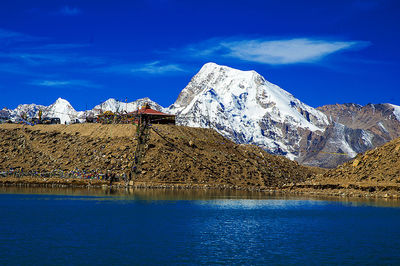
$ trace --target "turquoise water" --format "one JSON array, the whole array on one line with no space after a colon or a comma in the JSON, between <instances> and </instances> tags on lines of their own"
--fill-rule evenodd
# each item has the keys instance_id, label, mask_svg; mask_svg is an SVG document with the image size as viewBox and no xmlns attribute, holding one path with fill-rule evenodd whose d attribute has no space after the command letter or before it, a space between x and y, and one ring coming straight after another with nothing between
<instances>
[{"instance_id":1,"label":"turquoise water","mask_svg":"<svg viewBox=\"0 0 400 266\"><path fill-rule=\"evenodd\" d=\"M400 264L400 208L398 202L364 202L270 197L262 194L204 192L142 191L127 193L94 192L70 190L66 191L11 191L0 188L0 265L83 265L87 264L118 265L147 264L154 265L177 264L232 264L239 265L342 264Z\"/></svg>"}]
</instances>

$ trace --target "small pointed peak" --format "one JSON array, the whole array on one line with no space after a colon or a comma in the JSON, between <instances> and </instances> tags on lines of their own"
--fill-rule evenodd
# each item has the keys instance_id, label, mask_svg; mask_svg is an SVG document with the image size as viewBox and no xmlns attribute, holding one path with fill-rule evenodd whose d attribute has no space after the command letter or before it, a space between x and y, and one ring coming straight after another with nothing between
<instances>
[{"instance_id":1,"label":"small pointed peak","mask_svg":"<svg viewBox=\"0 0 400 266\"><path fill-rule=\"evenodd\" d=\"M205 67L210 67L221 66L213 62L209 62L207 63L206 63L202 66Z\"/></svg>"},{"instance_id":2,"label":"small pointed peak","mask_svg":"<svg viewBox=\"0 0 400 266\"><path fill-rule=\"evenodd\" d=\"M53 103L56 104L70 104L68 101L60 97Z\"/></svg>"},{"instance_id":3,"label":"small pointed peak","mask_svg":"<svg viewBox=\"0 0 400 266\"><path fill-rule=\"evenodd\" d=\"M213 62L209 62L205 64L201 67L200 72L206 71L209 70L214 70L214 69L222 67L223 68L227 67L228 66L219 65Z\"/></svg>"},{"instance_id":4,"label":"small pointed peak","mask_svg":"<svg viewBox=\"0 0 400 266\"><path fill-rule=\"evenodd\" d=\"M114 102L118 101L114 98L110 98L105 101L103 102L105 103Z\"/></svg>"},{"instance_id":5,"label":"small pointed peak","mask_svg":"<svg viewBox=\"0 0 400 266\"><path fill-rule=\"evenodd\" d=\"M235 68L229 67L231 66L220 65L213 62L209 62L205 64L204 64L202 68L200 69L199 73L205 73L212 72L216 70L221 70L234 73L241 73L252 74L254 78L255 77L262 76L254 70L240 70Z\"/></svg>"},{"instance_id":6,"label":"small pointed peak","mask_svg":"<svg viewBox=\"0 0 400 266\"><path fill-rule=\"evenodd\" d=\"M146 97L142 98L135 100L140 102L141 101L151 101L152 103L152 101L149 97Z\"/></svg>"}]
</instances>

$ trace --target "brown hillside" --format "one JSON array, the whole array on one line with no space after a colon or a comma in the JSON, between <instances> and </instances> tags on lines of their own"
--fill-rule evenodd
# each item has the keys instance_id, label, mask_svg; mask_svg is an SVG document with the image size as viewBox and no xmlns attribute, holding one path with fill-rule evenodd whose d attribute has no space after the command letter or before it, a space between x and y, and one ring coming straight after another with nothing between
<instances>
[{"instance_id":1,"label":"brown hillside","mask_svg":"<svg viewBox=\"0 0 400 266\"><path fill-rule=\"evenodd\" d=\"M213 130L165 125L154 125L150 132L149 139L145 146L145 154L139 167L140 173L134 182L146 185L150 184L203 184L233 187L276 187L286 184L304 181L312 175L312 170L280 156L272 156L256 146L248 145L238 145L224 138ZM29 171L46 172L55 171L62 172L66 175L73 173L80 175L92 173L94 177L106 173L113 173L119 176L129 175L133 163L137 142L135 138L136 130L135 125L112 125L90 124L64 125L44 125L28 126L5 124L0 126L0 171L6 171L12 168L22 169L25 173Z\"/></svg>"},{"instance_id":2,"label":"brown hillside","mask_svg":"<svg viewBox=\"0 0 400 266\"><path fill-rule=\"evenodd\" d=\"M371 185L375 184L386 185L400 185L400 137L377 148L358 155L351 161L347 162L335 169L328 171L321 175L317 176L316 180L320 182L328 182L332 183L340 181L342 183L367 184Z\"/></svg>"}]
</instances>

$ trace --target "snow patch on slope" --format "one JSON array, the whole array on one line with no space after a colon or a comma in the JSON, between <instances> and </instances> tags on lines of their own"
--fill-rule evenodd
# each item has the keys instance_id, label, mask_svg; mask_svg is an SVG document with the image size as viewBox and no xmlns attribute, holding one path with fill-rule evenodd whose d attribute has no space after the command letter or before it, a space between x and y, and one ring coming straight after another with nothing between
<instances>
[{"instance_id":1,"label":"snow patch on slope","mask_svg":"<svg viewBox=\"0 0 400 266\"><path fill-rule=\"evenodd\" d=\"M397 119L398 120L400 121L400 106L395 105L391 104L391 105L394 109L393 112Z\"/></svg>"},{"instance_id":2,"label":"snow patch on slope","mask_svg":"<svg viewBox=\"0 0 400 266\"><path fill-rule=\"evenodd\" d=\"M389 132L382 123L383 122L379 122L377 123L380 128L381 128L384 133L389 133Z\"/></svg>"},{"instance_id":3,"label":"snow patch on slope","mask_svg":"<svg viewBox=\"0 0 400 266\"><path fill-rule=\"evenodd\" d=\"M361 138L363 141L365 146L372 147L373 147L372 138L373 140L374 135L368 131L364 130L362 130L361 134Z\"/></svg>"},{"instance_id":4,"label":"snow patch on slope","mask_svg":"<svg viewBox=\"0 0 400 266\"><path fill-rule=\"evenodd\" d=\"M346 127L342 124L338 123L334 123L334 131L335 137L330 140L330 144L338 150L336 151L341 151L347 154L352 158L356 156L357 152L353 150L351 146L347 141L345 135L346 137L345 131Z\"/></svg>"}]
</instances>

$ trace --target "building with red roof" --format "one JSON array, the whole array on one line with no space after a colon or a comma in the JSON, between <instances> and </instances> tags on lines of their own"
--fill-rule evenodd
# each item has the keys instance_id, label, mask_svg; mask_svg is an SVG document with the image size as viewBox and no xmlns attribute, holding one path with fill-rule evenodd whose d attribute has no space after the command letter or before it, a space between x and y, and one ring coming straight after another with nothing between
<instances>
[{"instance_id":1,"label":"building with red roof","mask_svg":"<svg viewBox=\"0 0 400 266\"><path fill-rule=\"evenodd\" d=\"M149 123L154 124L175 124L175 115L167 114L150 108L149 104L146 103L142 108L135 111L127 114L128 119L133 117L134 122L137 123L140 121Z\"/></svg>"}]
</instances>

